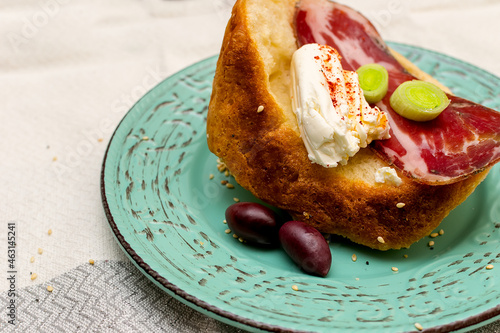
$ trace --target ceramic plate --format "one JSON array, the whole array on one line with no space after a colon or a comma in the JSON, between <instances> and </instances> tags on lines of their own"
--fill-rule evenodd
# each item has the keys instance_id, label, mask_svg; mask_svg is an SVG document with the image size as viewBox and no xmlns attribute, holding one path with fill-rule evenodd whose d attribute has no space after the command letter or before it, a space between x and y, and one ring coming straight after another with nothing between
<instances>
[{"instance_id":1,"label":"ceramic plate","mask_svg":"<svg viewBox=\"0 0 500 333\"><path fill-rule=\"evenodd\" d=\"M500 318L500 164L493 168L487 178L468 199L445 219L440 226L444 234L433 239L435 246L428 246L429 238L423 239L407 250L379 252L337 238L330 244L333 257L332 269L326 278L310 276L300 271L280 249L262 249L243 244L225 232L228 226L223 223L225 210L236 198L242 201L256 201L254 197L242 188L229 189L221 185L221 180L235 181L217 170L217 158L209 152L206 144L205 123L216 59L212 57L187 68L165 80L140 99L119 124L109 144L102 169L102 196L107 217L119 243L142 272L164 290L186 304L205 314L235 326L249 330L290 331L347 331L368 332L411 331L416 329L415 322L432 331L467 330ZM452 89L455 94L500 110L500 79L475 67L444 55L411 46L391 43L392 47ZM352 254L357 254L357 261L351 261ZM486 269L486 265L495 265L495 269Z\"/></svg>"}]
</instances>

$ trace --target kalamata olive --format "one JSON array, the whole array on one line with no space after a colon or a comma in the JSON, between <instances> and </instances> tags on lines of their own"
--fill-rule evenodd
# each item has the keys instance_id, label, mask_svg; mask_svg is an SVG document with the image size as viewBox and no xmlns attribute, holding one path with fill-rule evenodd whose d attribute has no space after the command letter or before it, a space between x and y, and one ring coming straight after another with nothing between
<instances>
[{"instance_id":1,"label":"kalamata olive","mask_svg":"<svg viewBox=\"0 0 500 333\"><path fill-rule=\"evenodd\" d=\"M259 244L268 245L279 244L278 235L279 227L276 214L269 208L261 204L252 202L240 202L231 205L226 210L225 215L227 223L232 232L246 241Z\"/></svg>"},{"instance_id":2,"label":"kalamata olive","mask_svg":"<svg viewBox=\"0 0 500 333\"><path fill-rule=\"evenodd\" d=\"M290 221L283 224L279 231L279 239L282 246L285 251L291 258L298 265L307 273L323 277L327 275L331 266L331 252L328 244L322 234L314 228L303 222L297 221Z\"/></svg>"}]
</instances>

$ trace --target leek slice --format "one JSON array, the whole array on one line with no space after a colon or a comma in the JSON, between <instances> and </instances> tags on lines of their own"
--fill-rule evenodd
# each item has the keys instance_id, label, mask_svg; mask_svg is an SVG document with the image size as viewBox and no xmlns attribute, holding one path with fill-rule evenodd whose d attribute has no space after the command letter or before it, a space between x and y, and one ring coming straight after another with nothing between
<instances>
[{"instance_id":1,"label":"leek slice","mask_svg":"<svg viewBox=\"0 0 500 333\"><path fill-rule=\"evenodd\" d=\"M359 82L365 98L368 103L375 103L383 99L387 92L388 88L388 73L386 69L382 66L378 64L368 64L362 66L358 68L357 72L359 77Z\"/></svg>"},{"instance_id":2,"label":"leek slice","mask_svg":"<svg viewBox=\"0 0 500 333\"><path fill-rule=\"evenodd\" d=\"M408 119L421 122L435 119L450 103L450 101L445 93L440 88L433 84L428 82L417 80L403 82L394 92L390 98L390 104L395 112Z\"/></svg>"}]
</instances>

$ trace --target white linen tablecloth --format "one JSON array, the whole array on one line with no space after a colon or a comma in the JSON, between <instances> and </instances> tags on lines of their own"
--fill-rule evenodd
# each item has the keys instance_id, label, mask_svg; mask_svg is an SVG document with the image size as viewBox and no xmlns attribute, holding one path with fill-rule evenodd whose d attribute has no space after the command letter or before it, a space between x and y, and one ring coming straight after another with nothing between
<instances>
[{"instance_id":1,"label":"white linen tablecloth","mask_svg":"<svg viewBox=\"0 0 500 333\"><path fill-rule=\"evenodd\" d=\"M218 53L226 23L234 0L74 0L1 0L0 5L0 141L0 196L1 200L0 265L2 272L0 283L0 331L11 331L4 305L8 304L7 255L7 223L16 224L16 253L19 331L46 332L102 331L233 332L238 330L197 313L159 290L129 262L114 239L103 211L100 192L100 171L106 145L118 123L135 101L163 79L189 65ZM390 0L344 0L370 18L386 40L410 44L437 51L468 62L500 76L500 19L500 0L422 0L418 1ZM497 321L474 332L499 332L500 325ZM55 288L52 293L46 291L47 284ZM94 266L88 263L89 259L95 260ZM38 274L33 281L31 273Z\"/></svg>"}]
</instances>

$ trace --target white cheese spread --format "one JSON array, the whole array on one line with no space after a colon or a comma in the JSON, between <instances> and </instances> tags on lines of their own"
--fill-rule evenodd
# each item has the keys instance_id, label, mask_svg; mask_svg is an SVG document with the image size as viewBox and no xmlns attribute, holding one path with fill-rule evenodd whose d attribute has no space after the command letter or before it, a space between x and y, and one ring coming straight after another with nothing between
<instances>
[{"instance_id":1,"label":"white cheese spread","mask_svg":"<svg viewBox=\"0 0 500 333\"><path fill-rule=\"evenodd\" d=\"M306 44L300 48L293 54L291 66L292 84L292 106L296 116L301 135L311 161L326 167L336 167L339 163L344 166L350 157L354 156L361 148L365 147L373 140L389 138L389 126L386 114L376 107L372 108L365 100L356 72L342 70L340 56L336 50L328 46L317 44Z\"/></svg>"},{"instance_id":2,"label":"white cheese spread","mask_svg":"<svg viewBox=\"0 0 500 333\"><path fill-rule=\"evenodd\" d=\"M375 174L375 182L378 183L384 183L391 184L395 186L398 186L402 184L402 182L401 178L397 175L396 170L390 167L383 167L379 169L378 169Z\"/></svg>"}]
</instances>

